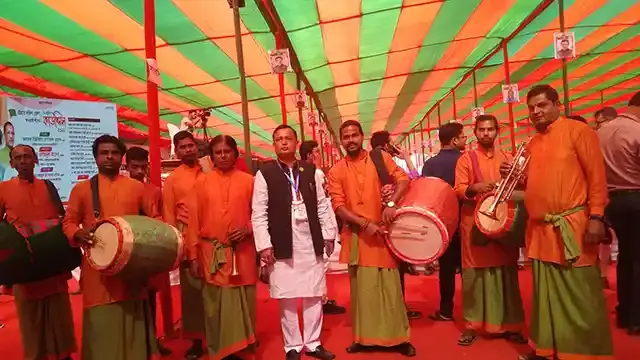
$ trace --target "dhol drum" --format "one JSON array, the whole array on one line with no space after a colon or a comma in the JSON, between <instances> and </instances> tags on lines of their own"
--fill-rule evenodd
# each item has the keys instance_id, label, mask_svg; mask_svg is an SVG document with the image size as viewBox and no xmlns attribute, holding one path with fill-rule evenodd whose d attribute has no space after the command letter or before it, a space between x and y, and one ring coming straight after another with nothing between
<instances>
[{"instance_id":1,"label":"dhol drum","mask_svg":"<svg viewBox=\"0 0 640 360\"><path fill-rule=\"evenodd\" d=\"M157 274L168 272L178 267L184 253L184 245L182 235L175 227L149 217L134 215L105 218L99 222L94 231L95 245L87 250L85 254L91 267L99 271L104 275L116 275L126 281L138 282L147 280Z\"/></svg>"},{"instance_id":2,"label":"dhol drum","mask_svg":"<svg viewBox=\"0 0 640 360\"><path fill-rule=\"evenodd\" d=\"M4 221L0 222L0 285L11 286L15 284L24 284L43 280L58 275L70 272L80 265L82 255L79 248L72 248L56 219L56 224L44 227L48 229L26 238L11 224Z\"/></svg>"},{"instance_id":3,"label":"dhol drum","mask_svg":"<svg viewBox=\"0 0 640 360\"><path fill-rule=\"evenodd\" d=\"M459 215L459 206L457 197L454 190L444 181L438 178L428 177L415 180L410 183L409 188L397 211L395 220L388 228L387 244L392 252L401 260L410 264L425 264L437 260L446 250L457 227Z\"/></svg>"},{"instance_id":4,"label":"dhol drum","mask_svg":"<svg viewBox=\"0 0 640 360\"><path fill-rule=\"evenodd\" d=\"M528 217L524 204L524 197L522 191L514 191L510 199L506 201L497 203L491 217L488 215L492 206L496 199L495 194L488 194L478 200L475 213L475 223L481 233L489 240L495 240L506 246L525 247L525 234L526 224ZM482 235L476 234L475 238ZM476 239L475 244L480 242Z\"/></svg>"}]
</instances>

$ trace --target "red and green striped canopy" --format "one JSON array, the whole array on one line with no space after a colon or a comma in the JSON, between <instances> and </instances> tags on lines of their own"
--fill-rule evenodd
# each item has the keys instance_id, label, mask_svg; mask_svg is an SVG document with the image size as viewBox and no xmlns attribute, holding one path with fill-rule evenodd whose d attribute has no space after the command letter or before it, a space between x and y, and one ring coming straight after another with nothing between
<instances>
[{"instance_id":1,"label":"red and green striped canopy","mask_svg":"<svg viewBox=\"0 0 640 360\"><path fill-rule=\"evenodd\" d=\"M435 138L437 125L457 118L469 125L471 108L481 106L507 124L509 107L502 103L501 87L505 82L505 59L508 59L511 81L519 85L521 98L534 83L550 83L562 93L562 61L553 59L553 35L560 27L558 0L246 0L246 6L240 10L248 94L252 149L258 155L271 155L271 131L283 121L278 75L271 75L267 52L276 48L276 36L292 51L294 67L333 131L346 119L360 120L367 134L384 128L397 135L422 127L426 138ZM120 131L124 137L141 138L147 133L146 74L143 0L0 0L0 93L111 102L119 104ZM155 0L157 60L163 81L159 93L162 137L168 138L166 123L178 125L189 109L212 108L209 124L213 133L229 134L243 143L240 88L232 13L227 0ZM578 57L568 62L569 95L572 112L590 118L603 104L621 108L634 92L639 90L640 2L627 0L564 0L565 30L575 32ZM300 120L293 95L298 85L296 73L285 74L284 88L287 122L299 129ZM517 140L529 133L526 107L520 103L513 108ZM506 147L510 146L510 129L502 132ZM419 143L421 134L408 136ZM307 137L311 137L309 125L304 127Z\"/></svg>"}]
</instances>

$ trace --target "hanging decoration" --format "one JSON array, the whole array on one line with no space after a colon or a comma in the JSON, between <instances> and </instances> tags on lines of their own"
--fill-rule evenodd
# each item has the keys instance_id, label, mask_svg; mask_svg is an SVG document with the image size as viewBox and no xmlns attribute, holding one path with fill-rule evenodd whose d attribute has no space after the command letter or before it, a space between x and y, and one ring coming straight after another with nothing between
<instances>
[{"instance_id":1,"label":"hanging decoration","mask_svg":"<svg viewBox=\"0 0 640 360\"><path fill-rule=\"evenodd\" d=\"M294 100L297 108L300 109L306 109L308 108L306 91L304 90L297 90L294 94Z\"/></svg>"},{"instance_id":2,"label":"hanging decoration","mask_svg":"<svg viewBox=\"0 0 640 360\"><path fill-rule=\"evenodd\" d=\"M576 57L575 36L575 32L555 32L554 35L554 59L570 59Z\"/></svg>"},{"instance_id":3,"label":"hanging decoration","mask_svg":"<svg viewBox=\"0 0 640 360\"><path fill-rule=\"evenodd\" d=\"M277 49L268 51L271 68L271 74L283 74L287 72L293 72L290 59L289 49Z\"/></svg>"},{"instance_id":4,"label":"hanging decoration","mask_svg":"<svg viewBox=\"0 0 640 360\"><path fill-rule=\"evenodd\" d=\"M471 113L471 118L475 120L478 116L483 115L485 114L485 110L484 107L480 106L481 107L476 107L472 108Z\"/></svg>"},{"instance_id":5,"label":"hanging decoration","mask_svg":"<svg viewBox=\"0 0 640 360\"><path fill-rule=\"evenodd\" d=\"M508 104L519 103L520 101L519 93L518 84L508 84L502 86L503 103Z\"/></svg>"}]
</instances>

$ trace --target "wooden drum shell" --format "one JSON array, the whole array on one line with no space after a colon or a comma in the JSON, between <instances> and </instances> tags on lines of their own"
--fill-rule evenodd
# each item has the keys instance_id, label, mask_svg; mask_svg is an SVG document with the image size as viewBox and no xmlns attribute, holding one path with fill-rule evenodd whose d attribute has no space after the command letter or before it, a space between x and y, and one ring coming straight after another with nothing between
<instances>
[{"instance_id":1,"label":"wooden drum shell","mask_svg":"<svg viewBox=\"0 0 640 360\"><path fill-rule=\"evenodd\" d=\"M388 247L399 259L410 264L423 264L432 262L438 259L448 247L452 237L457 228L459 216L459 206L457 197L454 190L444 181L438 178L427 177L415 180L410 183L409 188L396 213L396 217L393 223L389 226L387 240Z\"/></svg>"},{"instance_id":2,"label":"wooden drum shell","mask_svg":"<svg viewBox=\"0 0 640 360\"><path fill-rule=\"evenodd\" d=\"M119 276L126 280L146 280L155 275L177 269L184 255L184 243L182 235L179 230L172 226L157 220L142 216L130 215L119 217L111 217L100 221L96 227L95 235L98 244L86 251L86 258L91 267L108 276ZM110 250L95 250L101 243Z\"/></svg>"},{"instance_id":3,"label":"wooden drum shell","mask_svg":"<svg viewBox=\"0 0 640 360\"><path fill-rule=\"evenodd\" d=\"M475 224L480 232L490 239L497 240L506 244L520 247L524 246L524 232L527 216L522 197L520 191L509 200L498 204L496 208L496 213L497 221L481 213L488 209L495 198L494 194L486 194L479 199L475 208L474 217Z\"/></svg>"}]
</instances>

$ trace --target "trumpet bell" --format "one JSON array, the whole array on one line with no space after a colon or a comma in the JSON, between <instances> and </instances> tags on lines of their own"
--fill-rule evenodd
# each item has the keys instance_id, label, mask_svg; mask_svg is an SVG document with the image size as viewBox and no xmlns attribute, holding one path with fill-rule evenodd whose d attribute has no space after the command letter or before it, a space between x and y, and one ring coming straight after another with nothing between
<instances>
[{"instance_id":1,"label":"trumpet bell","mask_svg":"<svg viewBox=\"0 0 640 360\"><path fill-rule=\"evenodd\" d=\"M492 211L490 211L493 203L495 202L496 198L494 194L490 194L481 199L478 203L475 214L475 221L476 225L481 232L487 235L491 235L493 234L498 235L507 225L509 209L509 201L498 203Z\"/></svg>"}]
</instances>

